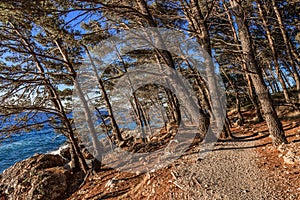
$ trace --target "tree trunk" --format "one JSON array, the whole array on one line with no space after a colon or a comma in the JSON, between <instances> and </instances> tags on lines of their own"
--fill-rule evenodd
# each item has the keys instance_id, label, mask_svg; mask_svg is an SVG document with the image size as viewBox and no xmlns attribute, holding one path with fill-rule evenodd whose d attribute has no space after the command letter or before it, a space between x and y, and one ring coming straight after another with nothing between
<instances>
[{"instance_id":1,"label":"tree trunk","mask_svg":"<svg viewBox=\"0 0 300 200\"><path fill-rule=\"evenodd\" d=\"M235 93L236 103L236 108L238 115L238 120L239 118L238 125L242 126L244 124L244 120L243 116L241 112L241 108L239 96L239 92L237 87L236 86L230 78L226 73L226 72L223 71L224 76L225 76Z\"/></svg>"},{"instance_id":2,"label":"tree trunk","mask_svg":"<svg viewBox=\"0 0 300 200\"><path fill-rule=\"evenodd\" d=\"M61 46L60 41L56 40L54 41L62 56L66 63L66 67L68 70L72 75L74 86L77 90L78 95L84 110L85 118L86 121L88 126L89 133L91 134L92 142L94 150L94 154L93 156L101 162L102 157L102 153L101 148L102 146L98 139L97 134L92 117L92 113L88 105L88 103L84 96L81 86L76 78L77 74L74 68L67 55ZM92 62L92 66L94 66L93 64Z\"/></svg>"},{"instance_id":3,"label":"tree trunk","mask_svg":"<svg viewBox=\"0 0 300 200\"><path fill-rule=\"evenodd\" d=\"M285 136L281 122L280 122L274 107L269 93L263 79L262 73L257 63L253 49L252 39L251 38L248 27L245 21L245 14L242 9L241 4L240 6L236 0L230 0L230 3L233 10L235 16L238 29L238 33L241 43L244 56L244 60L252 73L250 75L254 86L261 104L269 131L271 136L273 140L273 145L279 145L283 143L287 143L287 140Z\"/></svg>"},{"instance_id":4,"label":"tree trunk","mask_svg":"<svg viewBox=\"0 0 300 200\"><path fill-rule=\"evenodd\" d=\"M287 103L290 103L290 97L285 83L283 78L278 60L278 56L277 52L275 48L275 45L272 38L270 29L269 29L267 21L263 13L263 9L262 11L260 0L258 0L257 3L257 5L259 12L260 17L262 21L263 26L266 32L266 35L268 40L269 46L271 50L274 63L276 71L276 73L278 77L278 79L282 87L285 99Z\"/></svg>"},{"instance_id":5,"label":"tree trunk","mask_svg":"<svg viewBox=\"0 0 300 200\"><path fill-rule=\"evenodd\" d=\"M257 95L254 89L253 82L249 74L249 73L245 72L247 73L245 74L248 86L248 89L249 97L255 109L257 120L257 122L262 122L264 120L261 112L259 103L257 99Z\"/></svg>"},{"instance_id":6,"label":"tree trunk","mask_svg":"<svg viewBox=\"0 0 300 200\"><path fill-rule=\"evenodd\" d=\"M72 160L74 164L73 169L74 170L76 171L80 169L85 173L88 171L88 167L86 162L80 150L78 143L75 138L72 125L71 125L70 121L67 116L65 109L58 94L56 89L45 75L45 71L38 58L34 51L34 48L32 47L30 42L25 38L23 36L19 30L13 25L15 24L10 23L15 30L16 33L18 34L22 41L24 46L32 56L34 61L36 65L37 70L41 75L43 79L43 83L48 92L49 95L52 103L55 108L58 112L58 116L61 120L63 124L67 127L67 131L63 133L67 136L67 137L71 143L71 149L73 146L73 157L71 157Z\"/></svg>"},{"instance_id":7,"label":"tree trunk","mask_svg":"<svg viewBox=\"0 0 300 200\"><path fill-rule=\"evenodd\" d=\"M268 79L270 79L268 75L265 71L265 68L263 68L262 70L261 68L262 76L262 77L265 76L265 79L263 79L267 87L268 84L269 88L270 90L271 88L272 94L276 93L276 90L274 86L270 80Z\"/></svg>"},{"instance_id":8,"label":"tree trunk","mask_svg":"<svg viewBox=\"0 0 300 200\"><path fill-rule=\"evenodd\" d=\"M184 85L180 78L176 77L179 76L171 70L167 70L167 72L170 77L174 77L174 80L178 80L180 82L176 82L174 81L170 84L173 86L177 93L181 101L185 103L189 113L190 113L192 118L193 122L200 121L199 126L199 130L202 133L199 133L205 135L208 129L206 121L207 121L207 117L204 112L201 109L199 113L199 109L197 105L194 101L190 99L190 94L187 94L187 90ZM157 27L157 25L149 11L147 4L145 0L137 0L137 3L141 13L144 15L147 20L148 25L151 27ZM156 50L158 53L163 59L166 65L172 69L175 70L175 66L174 61L170 52L165 50L157 49ZM156 33L158 45L159 47L163 47L165 46L161 36L159 33Z\"/></svg>"},{"instance_id":9,"label":"tree trunk","mask_svg":"<svg viewBox=\"0 0 300 200\"><path fill-rule=\"evenodd\" d=\"M119 144L123 139L120 130L114 116L113 110L107 93L105 89L104 83L103 82L99 76L97 69L91 56L86 46L84 46L87 53L91 62L93 70L95 73L99 87L102 93L104 100L108 113L113 131L113 133L115 136Z\"/></svg>"},{"instance_id":10,"label":"tree trunk","mask_svg":"<svg viewBox=\"0 0 300 200\"><path fill-rule=\"evenodd\" d=\"M252 103L255 108L257 120L258 122L262 122L263 120L263 118L260 109L259 103L257 102L255 90L254 92L253 87L252 81L248 72L247 71L247 65L248 64L244 63L242 65L244 71L244 75L246 78L248 87L248 91L249 97ZM231 30L233 34L234 40L236 44L239 44L238 36L235 30L235 26L233 21L232 16L229 11L227 6L224 2L223 6L227 15L228 20L230 24ZM241 51L242 53L242 49L240 46L238 47Z\"/></svg>"},{"instance_id":11,"label":"tree trunk","mask_svg":"<svg viewBox=\"0 0 300 200\"><path fill-rule=\"evenodd\" d=\"M284 74L281 70L281 75L283 78L285 82L288 87L288 88L292 88L291 84L290 83L285 74L285 72Z\"/></svg>"},{"instance_id":12,"label":"tree trunk","mask_svg":"<svg viewBox=\"0 0 300 200\"><path fill-rule=\"evenodd\" d=\"M286 45L286 52L288 57L289 63L291 66L293 71L296 84L296 92L298 95L298 103L300 103L300 76L295 63L293 59L292 52L290 44L286 30L280 13L276 4L275 0L271 0L272 5L273 9L275 12L279 26L284 42Z\"/></svg>"},{"instance_id":13,"label":"tree trunk","mask_svg":"<svg viewBox=\"0 0 300 200\"><path fill-rule=\"evenodd\" d=\"M226 132L224 124L225 120L225 113L222 113L222 107L220 97L220 92L215 78L214 65L211 59L212 52L211 47L210 37L207 24L202 13L198 0L191 0L188 5L182 5L186 16L189 23L195 33L197 41L201 46L203 50L207 51L207 54L204 53L204 58L206 66L206 71L207 81L208 87L210 91L210 99L212 102L211 107L214 119L216 123L218 131L224 130ZM217 136L219 138L224 136L220 131ZM230 134L226 134L226 136Z\"/></svg>"}]
</instances>

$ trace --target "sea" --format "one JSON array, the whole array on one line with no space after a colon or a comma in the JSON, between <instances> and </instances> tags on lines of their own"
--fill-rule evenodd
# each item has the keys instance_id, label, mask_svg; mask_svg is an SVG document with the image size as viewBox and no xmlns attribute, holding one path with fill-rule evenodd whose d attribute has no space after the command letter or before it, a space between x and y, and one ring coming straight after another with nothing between
<instances>
[{"instance_id":1,"label":"sea","mask_svg":"<svg viewBox=\"0 0 300 200\"><path fill-rule=\"evenodd\" d=\"M37 153L50 153L55 151L66 142L66 138L62 135L55 133L51 127L46 126L42 130L23 133L11 136L11 137L0 142L0 174L6 169L13 165L17 162L23 160L32 156Z\"/></svg>"},{"instance_id":2,"label":"sea","mask_svg":"<svg viewBox=\"0 0 300 200\"><path fill-rule=\"evenodd\" d=\"M20 133L11 135L11 136L3 140L0 137L0 175L6 169L15 164L15 163L30 157L37 153L46 153L57 154L61 148L65 147L66 141L67 141L66 137L60 134L56 133L52 127L48 124L44 123L42 129L38 130L33 129L28 132L22 131ZM4 121L0 114L0 130L4 127L8 127L16 123L19 119L27 114L25 112L18 115L20 116L13 116L5 121ZM29 118L29 124L36 123L40 123L49 119L52 115L44 113L37 113L33 118L33 115L28 114ZM100 109L101 115L107 118L108 114L106 110ZM67 117L73 118L73 113L69 113ZM97 123L101 123L100 121ZM108 123L108 121L105 122Z\"/></svg>"},{"instance_id":3,"label":"sea","mask_svg":"<svg viewBox=\"0 0 300 200\"><path fill-rule=\"evenodd\" d=\"M0 140L0 175L6 169L15 164L15 163L30 157L37 153L48 153L57 154L60 148L62 148L66 142L66 138L62 135L54 132L53 128L49 125L45 124L41 130L32 130L29 132L23 132L16 134L11 135L8 139ZM125 125L118 124L120 128L126 128L132 130L136 128L136 124L133 122L126 122ZM37 118L42 121L49 117L42 113L38 114ZM101 109L101 114L104 116L108 116L107 111ZM69 117L73 117L71 113ZM159 123L154 122L154 125ZM0 129L2 128L0 122Z\"/></svg>"},{"instance_id":4,"label":"sea","mask_svg":"<svg viewBox=\"0 0 300 200\"><path fill-rule=\"evenodd\" d=\"M30 130L29 132L21 131L19 133L13 134L6 138L0 140L0 174L6 169L13 165L17 162L23 160L32 156L37 153L51 153L57 151L66 141L66 139L63 135L56 133L52 127L45 123L39 130L35 129ZM0 127L1 129L9 124L15 124L17 117L12 117L9 121L11 122L4 122L1 119ZM35 122L44 121L49 116L43 113L39 113L36 118Z\"/></svg>"}]
</instances>

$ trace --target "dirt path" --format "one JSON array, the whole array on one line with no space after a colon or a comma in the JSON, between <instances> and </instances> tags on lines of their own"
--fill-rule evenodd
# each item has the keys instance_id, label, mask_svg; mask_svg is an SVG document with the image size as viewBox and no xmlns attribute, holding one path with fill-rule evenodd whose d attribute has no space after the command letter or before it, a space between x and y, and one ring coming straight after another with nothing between
<instances>
[{"instance_id":1,"label":"dirt path","mask_svg":"<svg viewBox=\"0 0 300 200\"><path fill-rule=\"evenodd\" d=\"M100 199L124 199L175 200L189 199L194 200L222 200L295 200L300 199L300 168L299 164L293 165L286 165L281 158L278 157L279 153L271 144L271 139L266 135L267 131L265 124L261 123L247 128L243 127L233 129L235 138L233 140L218 142L213 151L209 152L202 160L198 160L199 156L198 152L199 145L191 149L186 155L179 159L169 166L147 174L136 174L120 172L112 169L107 169L89 178L84 186L71 196L68 200L87 199L93 200ZM286 132L289 142L295 142L300 148L300 126L292 128L290 123L285 123Z\"/></svg>"},{"instance_id":2,"label":"dirt path","mask_svg":"<svg viewBox=\"0 0 300 200\"><path fill-rule=\"evenodd\" d=\"M265 169L261 169L256 162L260 157L254 149L258 144L257 139L265 136L257 135L254 136L236 135L234 140L226 142L219 142L213 151L208 153L208 154L203 160L193 163L178 165L175 170L177 179L176 184L184 190L180 198L185 199L222 199L235 200L278 199L282 200L291 199L298 199L300 198L298 194L289 194L288 192L282 191L278 177L274 177Z\"/></svg>"}]
</instances>

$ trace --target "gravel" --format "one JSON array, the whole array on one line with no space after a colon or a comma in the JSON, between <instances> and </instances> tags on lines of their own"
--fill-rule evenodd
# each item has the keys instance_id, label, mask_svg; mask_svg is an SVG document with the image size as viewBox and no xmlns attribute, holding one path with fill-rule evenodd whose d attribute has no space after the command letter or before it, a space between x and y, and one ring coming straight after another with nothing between
<instances>
[{"instance_id":1,"label":"gravel","mask_svg":"<svg viewBox=\"0 0 300 200\"><path fill-rule=\"evenodd\" d=\"M268 199L276 200L297 199L299 196L286 193L281 191L280 186L276 177L272 177L266 170L260 169L256 163L258 156L253 147L255 146L255 141L237 140L226 142L221 142L217 143L213 151L209 152L203 159L192 163L187 163L176 166L176 180L175 184L184 191L183 192L180 198L185 199L206 199L245 200Z\"/></svg>"}]
</instances>

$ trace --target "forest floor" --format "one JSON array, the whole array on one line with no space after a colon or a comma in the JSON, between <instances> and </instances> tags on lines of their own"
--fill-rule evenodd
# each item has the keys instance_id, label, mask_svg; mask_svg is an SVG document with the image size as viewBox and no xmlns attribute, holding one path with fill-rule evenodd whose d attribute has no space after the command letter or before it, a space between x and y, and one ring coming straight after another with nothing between
<instances>
[{"instance_id":1,"label":"forest floor","mask_svg":"<svg viewBox=\"0 0 300 200\"><path fill-rule=\"evenodd\" d=\"M295 200L300 198L300 124L299 115L286 116L282 113L282 121L287 138L290 144L281 146L278 148L273 147L265 123L255 123L250 120L254 117L248 113L244 113L247 119L245 125L241 127L237 126L232 128L234 138L231 140L217 142L213 151L209 152L203 159L198 159L199 155L197 152L200 146L196 146L179 159L172 164L162 169L143 174L136 174L121 172L108 168L88 178L85 184L69 198L69 200L82 199L195 199L200 200L205 199L252 200L261 199L284 200L291 199Z\"/></svg>"}]
</instances>

